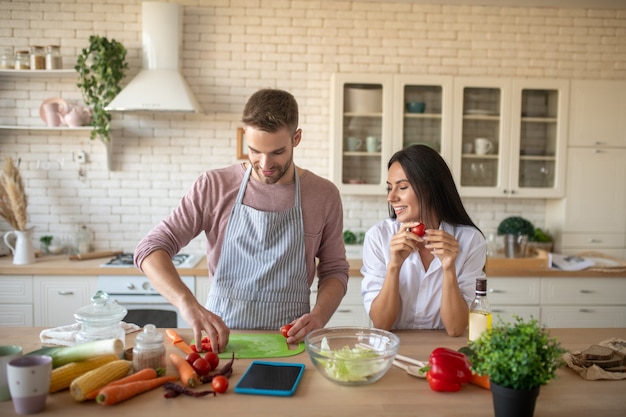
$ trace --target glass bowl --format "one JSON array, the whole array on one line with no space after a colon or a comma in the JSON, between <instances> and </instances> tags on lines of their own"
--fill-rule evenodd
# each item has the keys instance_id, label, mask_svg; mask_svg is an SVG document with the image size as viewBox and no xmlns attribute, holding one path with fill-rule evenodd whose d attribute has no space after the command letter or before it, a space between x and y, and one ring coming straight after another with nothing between
<instances>
[{"instance_id":1,"label":"glass bowl","mask_svg":"<svg viewBox=\"0 0 626 417\"><path fill-rule=\"evenodd\" d=\"M331 327L316 330L309 333L305 338L305 349L317 370L327 379L341 385L364 385L373 383L382 378L391 366L399 347L399 338L394 334L387 331L372 328L354 327Z\"/></svg>"}]
</instances>

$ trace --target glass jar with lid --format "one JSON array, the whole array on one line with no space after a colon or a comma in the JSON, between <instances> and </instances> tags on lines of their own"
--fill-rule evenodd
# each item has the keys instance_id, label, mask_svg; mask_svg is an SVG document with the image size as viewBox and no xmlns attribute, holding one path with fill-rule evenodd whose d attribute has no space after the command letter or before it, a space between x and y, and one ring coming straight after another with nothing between
<instances>
[{"instance_id":1,"label":"glass jar with lid","mask_svg":"<svg viewBox=\"0 0 626 417\"><path fill-rule=\"evenodd\" d=\"M91 304L80 308L75 312L74 316L76 320L80 325L80 329L75 338L76 343L79 344L93 341L120 338L125 344L125 332L121 325L121 320L126 316L127 312L126 308L111 301L109 295L103 291L97 291L91 299Z\"/></svg>"},{"instance_id":2,"label":"glass jar with lid","mask_svg":"<svg viewBox=\"0 0 626 417\"><path fill-rule=\"evenodd\" d=\"M150 368L155 369L157 372L165 370L166 364L166 349L163 342L163 338L162 334L158 332L154 324L146 324L143 329L142 333L137 335L132 355L133 371L137 372L143 369Z\"/></svg>"},{"instance_id":3,"label":"glass jar with lid","mask_svg":"<svg viewBox=\"0 0 626 417\"><path fill-rule=\"evenodd\" d=\"M19 50L15 52L14 68L17 70L25 70L30 69L30 60L29 51L27 50Z\"/></svg>"},{"instance_id":4,"label":"glass jar with lid","mask_svg":"<svg viewBox=\"0 0 626 417\"><path fill-rule=\"evenodd\" d=\"M48 45L46 48L45 62L45 66L46 70L51 70L62 69L62 59L60 51L60 47L57 45Z\"/></svg>"},{"instance_id":5,"label":"glass jar with lid","mask_svg":"<svg viewBox=\"0 0 626 417\"><path fill-rule=\"evenodd\" d=\"M30 47L30 70L41 70L45 69L45 52L43 47L35 45Z\"/></svg>"},{"instance_id":6,"label":"glass jar with lid","mask_svg":"<svg viewBox=\"0 0 626 417\"><path fill-rule=\"evenodd\" d=\"M15 67L14 58L14 54L12 48L5 48L3 51L2 55L0 57L0 69L14 69Z\"/></svg>"}]
</instances>

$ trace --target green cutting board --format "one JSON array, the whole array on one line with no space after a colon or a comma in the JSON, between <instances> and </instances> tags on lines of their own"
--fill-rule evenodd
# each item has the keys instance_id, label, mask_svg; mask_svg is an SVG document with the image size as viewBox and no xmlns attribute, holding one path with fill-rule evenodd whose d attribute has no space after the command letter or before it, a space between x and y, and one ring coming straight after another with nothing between
<instances>
[{"instance_id":1,"label":"green cutting board","mask_svg":"<svg viewBox=\"0 0 626 417\"><path fill-rule=\"evenodd\" d=\"M236 359L249 358L273 358L293 356L299 354L304 351L304 343L300 342L297 347L287 344L285 337L280 334L230 334L228 343L224 352L220 353L219 357L223 359L230 359L234 351Z\"/></svg>"}]
</instances>

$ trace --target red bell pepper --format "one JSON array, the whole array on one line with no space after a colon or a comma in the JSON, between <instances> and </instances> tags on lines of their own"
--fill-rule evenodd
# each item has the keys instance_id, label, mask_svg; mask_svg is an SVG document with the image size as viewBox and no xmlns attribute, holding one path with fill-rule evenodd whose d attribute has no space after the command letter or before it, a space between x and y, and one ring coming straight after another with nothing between
<instances>
[{"instance_id":1,"label":"red bell pepper","mask_svg":"<svg viewBox=\"0 0 626 417\"><path fill-rule=\"evenodd\" d=\"M472 376L471 365L468 357L462 353L446 348L441 347L433 350L429 358L429 368L426 376L432 390L436 391L453 392L460 390L463 384L469 382Z\"/></svg>"}]
</instances>

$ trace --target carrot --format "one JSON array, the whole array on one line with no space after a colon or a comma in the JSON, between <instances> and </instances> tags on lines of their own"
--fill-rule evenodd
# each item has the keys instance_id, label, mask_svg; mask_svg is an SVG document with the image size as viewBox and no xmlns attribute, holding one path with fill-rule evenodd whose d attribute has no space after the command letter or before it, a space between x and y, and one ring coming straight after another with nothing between
<instances>
[{"instance_id":1,"label":"carrot","mask_svg":"<svg viewBox=\"0 0 626 417\"><path fill-rule=\"evenodd\" d=\"M179 378L175 376L165 376L131 382L125 384L109 386L101 389L96 398L97 403L103 405L113 405L121 402L143 393L161 386L167 382L175 381Z\"/></svg>"},{"instance_id":2,"label":"carrot","mask_svg":"<svg viewBox=\"0 0 626 417\"><path fill-rule=\"evenodd\" d=\"M473 373L472 374L471 378L469 382L480 387L485 389L490 390L490 381L488 376L484 375L480 375Z\"/></svg>"},{"instance_id":3,"label":"carrot","mask_svg":"<svg viewBox=\"0 0 626 417\"><path fill-rule=\"evenodd\" d=\"M110 386L126 384L127 383L144 380L153 379L157 377L157 371L151 368L146 368L128 376L115 381L111 382L105 386L91 392L86 396L86 399L91 400L96 399L97 395L101 390Z\"/></svg>"},{"instance_id":4,"label":"carrot","mask_svg":"<svg viewBox=\"0 0 626 417\"><path fill-rule=\"evenodd\" d=\"M174 353L170 353L169 357L179 373L180 379L184 386L194 388L199 382L199 376L193 368L185 359L178 355Z\"/></svg>"}]
</instances>

